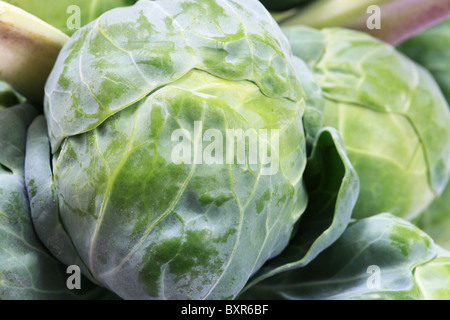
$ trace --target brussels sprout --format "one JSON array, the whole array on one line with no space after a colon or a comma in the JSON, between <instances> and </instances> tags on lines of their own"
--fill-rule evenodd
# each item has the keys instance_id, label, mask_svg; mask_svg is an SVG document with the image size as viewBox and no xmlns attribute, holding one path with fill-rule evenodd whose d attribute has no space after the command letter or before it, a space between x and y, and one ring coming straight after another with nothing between
<instances>
[{"instance_id":1,"label":"brussels sprout","mask_svg":"<svg viewBox=\"0 0 450 320\"><path fill-rule=\"evenodd\" d=\"M302 178L306 163L306 140L302 117L307 108L312 124L308 126L308 136L313 139L321 119L320 112L314 111L314 93L309 99L306 93L319 88L308 83L304 87L301 78L314 79L297 71L303 67L293 61L289 45L278 26L261 4L254 0L239 3L227 0L205 1L180 0L176 1L142 1L131 7L113 9L75 33L63 48L47 82L44 111L48 128L41 117L33 123L35 139L28 145L26 175L33 217L38 235L56 257L67 264L78 264L89 278L127 299L228 299L236 296L250 277L264 262L280 253L288 243L295 225L307 205ZM225 150L230 132L241 132L240 138L230 140L237 145Z\"/></svg>"},{"instance_id":2,"label":"brussels sprout","mask_svg":"<svg viewBox=\"0 0 450 320\"><path fill-rule=\"evenodd\" d=\"M450 113L446 102L437 84L428 72L398 52L391 46L364 33L338 28L324 29L320 31L304 27L293 27L284 29L295 54L307 62L311 67L325 97L324 125L336 127L343 138L348 155L359 176L361 185L359 198L354 211L354 218L366 217L378 212L389 212L397 216L412 219L425 209L431 202L443 192L448 180L450 169Z\"/></svg>"}]
</instances>

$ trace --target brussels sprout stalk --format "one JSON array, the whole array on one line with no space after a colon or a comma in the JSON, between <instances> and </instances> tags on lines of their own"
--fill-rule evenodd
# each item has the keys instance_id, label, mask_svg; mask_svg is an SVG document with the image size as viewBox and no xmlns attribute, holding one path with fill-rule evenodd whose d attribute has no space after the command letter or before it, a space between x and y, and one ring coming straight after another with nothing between
<instances>
[{"instance_id":1,"label":"brussels sprout stalk","mask_svg":"<svg viewBox=\"0 0 450 320\"><path fill-rule=\"evenodd\" d=\"M321 28L337 26L342 26L366 12L367 8L372 5L378 5L380 6L390 0L363 0L359 1L339 0L318 0L305 7L292 9L283 15L276 16L277 22L284 27L298 25L304 25L316 28Z\"/></svg>"},{"instance_id":2,"label":"brussels sprout stalk","mask_svg":"<svg viewBox=\"0 0 450 320\"><path fill-rule=\"evenodd\" d=\"M368 29L366 23L366 16L358 17L353 23L348 24L348 27L368 32L374 36L391 44L396 45L416 34L442 21L446 18L450 16L450 0L429 0L425 1L419 0L397 0L385 4L381 7L382 23L381 28Z\"/></svg>"},{"instance_id":3,"label":"brussels sprout stalk","mask_svg":"<svg viewBox=\"0 0 450 320\"><path fill-rule=\"evenodd\" d=\"M38 105L42 105L43 101L44 85L62 46L67 41L68 37L60 31L32 15L16 7L0 1L0 50L2 57L0 61L0 78L10 84L30 101Z\"/></svg>"},{"instance_id":4,"label":"brussels sprout stalk","mask_svg":"<svg viewBox=\"0 0 450 320\"><path fill-rule=\"evenodd\" d=\"M419 0L366 0L360 1L338 0L320 0L304 8L291 11L289 15L282 16L278 21L283 27L297 25L305 25L317 28L322 28L338 26L364 31L388 43L395 45L427 28L440 22L450 15L450 0L429 0L425 1ZM369 27L369 22L375 12L370 9L374 6L379 6L379 25L375 27Z\"/></svg>"}]
</instances>

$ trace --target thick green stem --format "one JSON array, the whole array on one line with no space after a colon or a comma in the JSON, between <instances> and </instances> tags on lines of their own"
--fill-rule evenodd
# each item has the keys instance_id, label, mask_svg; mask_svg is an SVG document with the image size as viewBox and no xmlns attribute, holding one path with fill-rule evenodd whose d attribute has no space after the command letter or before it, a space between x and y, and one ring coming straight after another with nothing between
<instances>
[{"instance_id":1,"label":"thick green stem","mask_svg":"<svg viewBox=\"0 0 450 320\"><path fill-rule=\"evenodd\" d=\"M367 32L378 38L395 45L439 22L450 16L450 0L396 0L381 6L381 23L379 29L369 29L367 26L367 17L361 17L347 26L355 29Z\"/></svg>"},{"instance_id":2,"label":"thick green stem","mask_svg":"<svg viewBox=\"0 0 450 320\"><path fill-rule=\"evenodd\" d=\"M318 0L305 7L290 11L288 15L280 16L277 20L281 26L304 25L310 26L316 28L321 28L338 26L342 26L366 13L368 7L372 5L381 5L391 0Z\"/></svg>"},{"instance_id":3,"label":"thick green stem","mask_svg":"<svg viewBox=\"0 0 450 320\"><path fill-rule=\"evenodd\" d=\"M297 25L305 25L317 28L334 27L338 26L350 28L363 31L369 33L378 38L395 45L417 33L437 23L450 16L450 0L319 0L304 8L290 11L281 16L279 16L277 20L282 27ZM369 20L377 13L367 10L373 6L378 6L380 10L379 13L379 28L374 28L368 25Z\"/></svg>"},{"instance_id":4,"label":"thick green stem","mask_svg":"<svg viewBox=\"0 0 450 320\"><path fill-rule=\"evenodd\" d=\"M68 38L65 34L32 15L16 7L0 1L0 79L7 82L31 102L37 105L42 105L44 94L44 88L47 78L62 47Z\"/></svg>"}]
</instances>

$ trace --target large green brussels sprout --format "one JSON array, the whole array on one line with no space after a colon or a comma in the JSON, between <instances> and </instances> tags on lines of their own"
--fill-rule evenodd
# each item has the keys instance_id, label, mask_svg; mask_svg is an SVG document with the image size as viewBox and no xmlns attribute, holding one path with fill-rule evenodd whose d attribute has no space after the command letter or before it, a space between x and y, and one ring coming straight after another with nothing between
<instances>
[{"instance_id":1,"label":"large green brussels sprout","mask_svg":"<svg viewBox=\"0 0 450 320\"><path fill-rule=\"evenodd\" d=\"M279 254L288 243L294 226L307 204L302 179L306 161L306 140L302 117L308 108L311 121L320 121L320 112L313 112L314 95L309 100L305 91L318 89L309 83L303 87L298 62L294 64L288 42L270 15L257 0L238 2L228 0L208 1L179 0L175 1L142 1L131 7L113 9L75 33L63 48L46 85L45 116L33 123L33 141L28 145L26 176L36 231L53 254L66 264L77 264L89 278L127 299L222 299L235 297L253 273L267 260ZM312 135L319 128L317 124L308 126ZM237 144L226 149L230 139Z\"/></svg>"},{"instance_id":2,"label":"large green brussels sprout","mask_svg":"<svg viewBox=\"0 0 450 320\"><path fill-rule=\"evenodd\" d=\"M359 198L354 211L354 218L366 217L381 212L388 212L407 219L412 219L425 209L433 200L443 192L448 180L450 169L450 113L443 95L433 78L426 70L398 52L391 46L364 33L338 28L324 29L320 31L304 27L293 27L283 29L292 46L294 54L305 60L311 67L325 97L324 125L337 128L345 142L347 153L359 176L361 185Z\"/></svg>"}]
</instances>

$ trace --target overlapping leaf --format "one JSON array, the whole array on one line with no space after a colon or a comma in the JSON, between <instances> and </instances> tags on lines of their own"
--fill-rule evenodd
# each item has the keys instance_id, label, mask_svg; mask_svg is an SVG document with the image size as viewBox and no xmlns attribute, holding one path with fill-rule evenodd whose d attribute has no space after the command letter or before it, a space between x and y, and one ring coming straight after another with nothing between
<instances>
[{"instance_id":1,"label":"overlapping leaf","mask_svg":"<svg viewBox=\"0 0 450 320\"><path fill-rule=\"evenodd\" d=\"M301 269L311 263L323 251L339 239L350 221L353 208L357 200L359 189L359 179L345 152L345 148L339 135L334 128L324 128L320 132L314 144L313 152L309 159L305 174L306 187L308 196L308 205L305 212L297 223L295 233L286 249L279 255L265 264L250 281L239 298L260 298L269 299L274 295L278 294L275 289L266 291L260 289L265 287L266 282L271 283L272 279L276 282L297 269Z\"/></svg>"},{"instance_id":2,"label":"overlapping leaf","mask_svg":"<svg viewBox=\"0 0 450 320\"><path fill-rule=\"evenodd\" d=\"M363 217L378 212L389 212L408 219L414 218L437 197L441 194L448 181L450 166L450 113L447 104L435 82L428 72L399 53L391 46L360 32L335 28L320 31L304 27L291 27L283 30L292 44L294 54L305 60L311 67L325 98L324 124L337 128L345 143L349 157L356 169L361 180L361 193L355 209L355 217Z\"/></svg>"},{"instance_id":3,"label":"overlapping leaf","mask_svg":"<svg viewBox=\"0 0 450 320\"><path fill-rule=\"evenodd\" d=\"M448 299L450 292L448 284L450 268L449 253L436 246L431 238L422 231L404 220L389 214L380 214L352 223L341 237L307 266L279 274L257 285L246 292L244 298L257 299L346 299L379 300L394 299L399 300L422 299Z\"/></svg>"},{"instance_id":4,"label":"overlapping leaf","mask_svg":"<svg viewBox=\"0 0 450 320\"><path fill-rule=\"evenodd\" d=\"M113 297L106 290L95 287L84 278L81 283L83 291L72 291L68 289L66 284L67 278L66 267L53 257L36 236L31 219L28 198L24 178L24 164L26 133L29 124L37 114L36 110L30 104L20 104L0 111L0 165L0 299L12 300L49 299L65 299L90 298Z\"/></svg>"}]
</instances>

